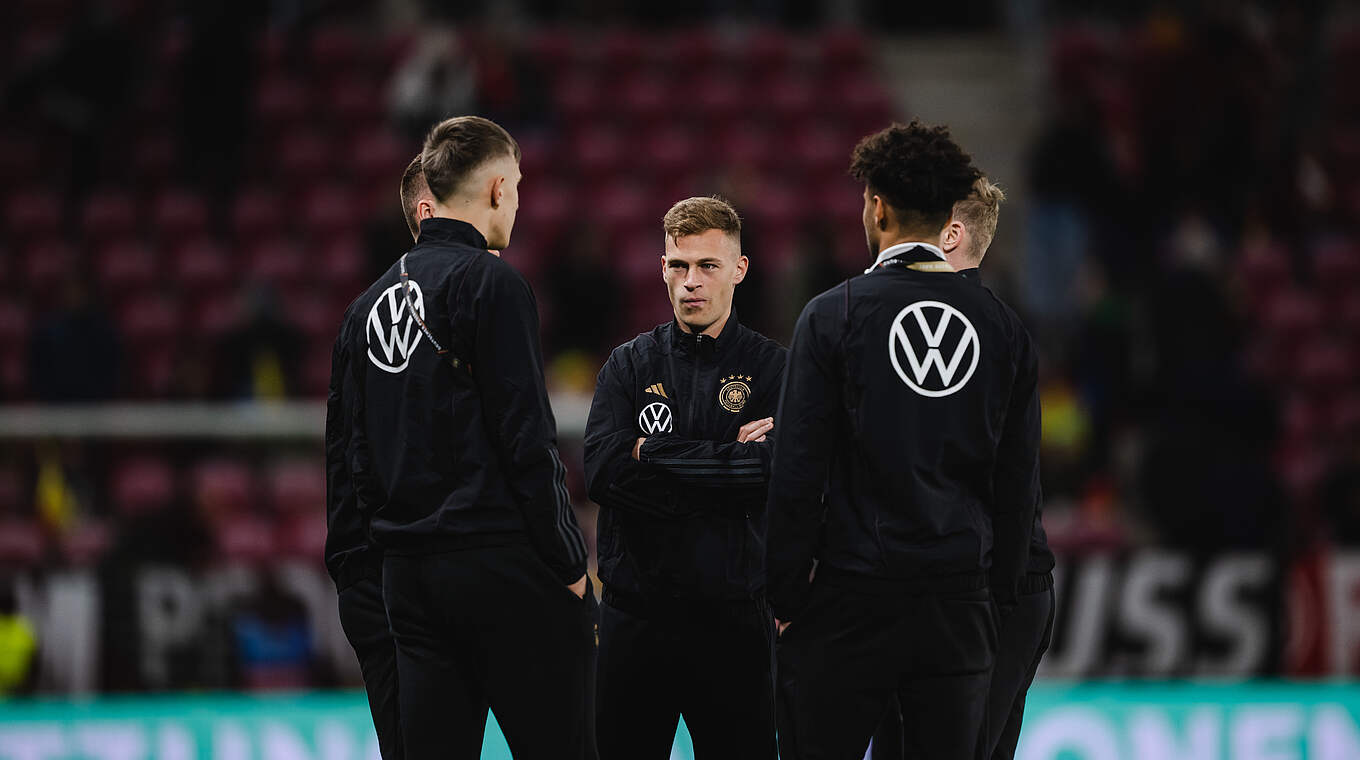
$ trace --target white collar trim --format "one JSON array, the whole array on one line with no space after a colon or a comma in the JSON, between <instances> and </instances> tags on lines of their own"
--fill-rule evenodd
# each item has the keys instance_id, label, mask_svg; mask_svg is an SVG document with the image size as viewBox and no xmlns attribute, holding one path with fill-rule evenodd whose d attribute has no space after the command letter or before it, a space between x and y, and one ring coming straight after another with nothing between
<instances>
[{"instance_id":1,"label":"white collar trim","mask_svg":"<svg viewBox=\"0 0 1360 760\"><path fill-rule=\"evenodd\" d=\"M894 245L880 252L876 260L864 273L868 274L888 259L914 247L922 247L933 253L942 260L947 260L945 255L939 247L928 243L912 241Z\"/></svg>"}]
</instances>

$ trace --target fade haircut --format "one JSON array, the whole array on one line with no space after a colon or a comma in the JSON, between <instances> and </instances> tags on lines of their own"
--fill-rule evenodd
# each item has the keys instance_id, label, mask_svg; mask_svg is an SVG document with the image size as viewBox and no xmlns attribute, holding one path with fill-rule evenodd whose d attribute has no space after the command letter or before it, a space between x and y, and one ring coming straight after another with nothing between
<instances>
[{"instance_id":1,"label":"fade haircut","mask_svg":"<svg viewBox=\"0 0 1360 760\"><path fill-rule=\"evenodd\" d=\"M741 220L734 207L726 200L717 196L693 197L676 202L667 212L663 218L663 229L667 239L673 240L714 230L718 230L726 234L740 245Z\"/></svg>"},{"instance_id":2,"label":"fade haircut","mask_svg":"<svg viewBox=\"0 0 1360 760\"><path fill-rule=\"evenodd\" d=\"M401 179L400 190L400 199L404 217L413 237L418 237L419 229L419 221L416 216L418 200L429 190L422 169L421 155L417 154L407 166Z\"/></svg>"},{"instance_id":3,"label":"fade haircut","mask_svg":"<svg viewBox=\"0 0 1360 760\"><path fill-rule=\"evenodd\" d=\"M954 205L953 218L963 224L969 232L970 246L964 255L966 260L974 264L980 263L993 239L998 222L1000 205L1005 199L1005 195L1001 188L985 177L981 177L974 183L973 190L968 197Z\"/></svg>"},{"instance_id":4,"label":"fade haircut","mask_svg":"<svg viewBox=\"0 0 1360 760\"><path fill-rule=\"evenodd\" d=\"M491 120L475 116L463 116L448 119L434 126L427 135L420 158L426 182L436 200L443 202L456 192L474 171L489 161L509 155L518 162L521 157L520 147L507 131Z\"/></svg>"},{"instance_id":5,"label":"fade haircut","mask_svg":"<svg viewBox=\"0 0 1360 760\"><path fill-rule=\"evenodd\" d=\"M879 195L896 213L900 226L906 230L935 232L943 228L950 218L955 203L967 197L981 173L972 166L971 159L951 138L947 126L928 126L915 118L908 126L898 123L862 139L853 149L849 171L851 176L867 185L871 194Z\"/></svg>"}]
</instances>

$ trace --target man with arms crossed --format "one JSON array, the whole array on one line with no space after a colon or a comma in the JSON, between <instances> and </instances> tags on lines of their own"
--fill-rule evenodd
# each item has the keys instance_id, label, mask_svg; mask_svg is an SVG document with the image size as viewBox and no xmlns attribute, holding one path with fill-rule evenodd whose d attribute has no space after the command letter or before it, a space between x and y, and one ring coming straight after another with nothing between
<instances>
[{"instance_id":1,"label":"man with arms crossed","mask_svg":"<svg viewBox=\"0 0 1360 760\"><path fill-rule=\"evenodd\" d=\"M906 744L926 758L972 758L980 740L997 641L993 596L1013 604L1038 496L1037 358L1015 315L987 292L954 273L937 244L956 202L965 198L980 175L944 128L915 123L891 127L862 140L853 153L851 173L865 184L864 226L874 264L867 272L811 300L797 322L775 435L776 459L770 485L768 564L772 602L781 627L779 665L781 758L860 758L894 692L901 702Z\"/></svg>"},{"instance_id":2,"label":"man with arms crossed","mask_svg":"<svg viewBox=\"0 0 1360 760\"><path fill-rule=\"evenodd\" d=\"M1050 644L1055 606L1052 572L1055 562L1042 525L1041 504L1037 504L1026 564L1026 572L1020 581L1018 600L1014 607L1001 609L998 650L988 699L986 725L980 757L1004 760L1014 757L1020 731L1026 695L1042 658ZM962 276L981 286L979 267L994 237L999 215L999 206L1006 198L1001 189L984 177L978 180L968 198L955 204L950 222L941 234L939 245L947 260ZM894 710L874 740L873 760L890 760L903 757L901 742L901 715Z\"/></svg>"},{"instance_id":3,"label":"man with arms crossed","mask_svg":"<svg viewBox=\"0 0 1360 760\"><path fill-rule=\"evenodd\" d=\"M344 343L338 338L333 350L331 379L328 393L326 441L328 533L325 548L326 565L337 587L339 612L342 628L358 659L383 760L399 760L403 757L398 710L396 655L382 596L382 551L369 540L369 512L358 505L346 461L347 436L344 431L345 402L344 389L346 355ZM399 192L404 216L414 239L418 237L420 208L428 215L433 203L417 154L402 176Z\"/></svg>"},{"instance_id":4,"label":"man with arms crossed","mask_svg":"<svg viewBox=\"0 0 1360 760\"><path fill-rule=\"evenodd\" d=\"M518 204L519 149L512 137L492 121L462 116L436 124L426 139L420 163L434 203L420 224L418 243L349 308L341 328L342 424L346 464L358 502L370 514L370 534L383 550L383 596L396 647L402 739L406 758L478 758L489 706L517 758L581 758L586 752L588 713L584 689L593 645L592 600L585 578L586 548L566 493L553 416L544 386L536 304L525 279L487 249L508 246Z\"/></svg>"},{"instance_id":5,"label":"man with arms crossed","mask_svg":"<svg viewBox=\"0 0 1360 760\"><path fill-rule=\"evenodd\" d=\"M773 659L773 621L764 593L764 505L774 411L785 363L785 348L739 324L731 303L749 264L740 247L740 219L729 203L717 198L691 198L676 203L665 216L662 271L676 318L615 349L599 376L585 435L586 478L591 496L599 505L599 574L604 583L599 644L597 730L602 760L662 760L669 757L679 716L684 715L698 758L775 758Z\"/></svg>"}]
</instances>

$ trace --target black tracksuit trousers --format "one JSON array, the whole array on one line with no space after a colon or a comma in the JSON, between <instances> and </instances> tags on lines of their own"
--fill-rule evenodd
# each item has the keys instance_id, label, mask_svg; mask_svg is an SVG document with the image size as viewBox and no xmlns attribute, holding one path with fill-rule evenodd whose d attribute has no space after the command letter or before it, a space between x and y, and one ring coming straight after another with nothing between
<instances>
[{"instance_id":1,"label":"black tracksuit trousers","mask_svg":"<svg viewBox=\"0 0 1360 760\"><path fill-rule=\"evenodd\" d=\"M358 659L383 760L402 760L403 756L398 707L398 680L395 645L389 628L380 581L362 578L340 591L338 603L341 626Z\"/></svg>"},{"instance_id":2,"label":"black tracksuit trousers","mask_svg":"<svg viewBox=\"0 0 1360 760\"><path fill-rule=\"evenodd\" d=\"M772 760L776 757L773 664L774 631L772 614L765 599L733 601L671 601L658 605L618 597L606 589L601 610L597 713L600 760L665 760L670 757L679 718L683 715L693 741L696 760Z\"/></svg>"},{"instance_id":3,"label":"black tracksuit trousers","mask_svg":"<svg viewBox=\"0 0 1360 760\"><path fill-rule=\"evenodd\" d=\"M974 589L939 593L879 593L837 584L819 570L806 607L778 639L779 723L780 760L860 760L894 696L900 701L905 741L921 758L974 758L983 725L998 636L994 605L982 577Z\"/></svg>"},{"instance_id":4,"label":"black tracksuit trousers","mask_svg":"<svg viewBox=\"0 0 1360 760\"><path fill-rule=\"evenodd\" d=\"M396 646L402 734L407 760L479 758L488 708L493 712L516 760L571 760L595 758L593 727L593 674L595 665L594 596L589 587L583 600L562 584L528 545L509 545L414 556L384 556L384 596Z\"/></svg>"}]
</instances>

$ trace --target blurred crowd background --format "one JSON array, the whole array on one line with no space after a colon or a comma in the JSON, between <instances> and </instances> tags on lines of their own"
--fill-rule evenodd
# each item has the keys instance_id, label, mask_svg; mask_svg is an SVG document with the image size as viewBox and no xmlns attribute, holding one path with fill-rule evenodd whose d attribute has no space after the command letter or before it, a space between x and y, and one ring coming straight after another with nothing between
<instances>
[{"instance_id":1,"label":"blurred crowd background","mask_svg":"<svg viewBox=\"0 0 1360 760\"><path fill-rule=\"evenodd\" d=\"M1196 574L1223 556L1259 558L1266 576L1248 597L1268 619L1266 651L1233 674L1355 672L1360 643L1316 634L1332 555L1360 542L1360 15L1339 3L1120 2L1095 15L1073 3L756 0L740 3L506 2L478 11L436 2L16 0L0 8L0 394L5 404L319 401L326 391L331 345L344 307L411 244L397 200L397 181L429 125L451 114L478 113L504 124L523 146L522 210L506 258L530 278L539 300L552 391L587 395L610 348L669 317L659 266L661 216L675 199L719 192L743 213L751 274L737 292L740 320L784 342L805 300L866 266L859 189L844 172L853 143L897 118L945 121L1010 197L983 275L1020 313L1042 346L1043 483L1048 534L1070 569L1089 556L1128 558L1151 548L1172 559L1162 602L1186 613L1191 651L1231 649L1196 610ZM0 693L321 686L357 683L321 564L324 486L318 427L315 439L135 438L5 434L0 440ZM1098 645L1129 657L1072 668L1075 675L1188 674L1194 658L1137 659L1165 643L1114 616ZM929 102L964 69L972 81L1019 82L1006 103ZM581 486L579 431L562 430L575 500L591 537L594 514ZM1074 589L1062 615L1077 620L1083 596Z\"/></svg>"}]
</instances>

